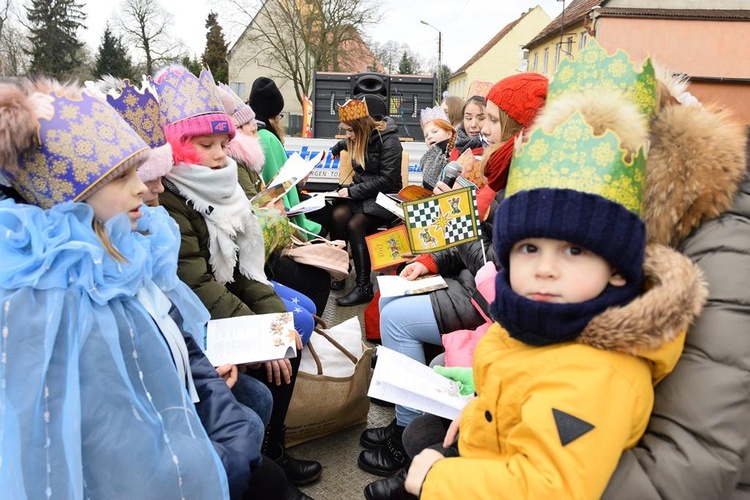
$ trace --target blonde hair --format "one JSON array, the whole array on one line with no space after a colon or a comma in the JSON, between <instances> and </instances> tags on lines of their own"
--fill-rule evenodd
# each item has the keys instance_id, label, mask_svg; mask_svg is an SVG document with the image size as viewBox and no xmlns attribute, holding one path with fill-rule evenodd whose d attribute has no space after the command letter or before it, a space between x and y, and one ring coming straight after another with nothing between
<instances>
[{"instance_id":1,"label":"blonde hair","mask_svg":"<svg viewBox=\"0 0 750 500\"><path fill-rule=\"evenodd\" d=\"M99 239L106 252L112 256L117 262L127 262L127 260L116 248L112 243L106 230L102 222L96 219L93 219L92 226L96 235Z\"/></svg>"},{"instance_id":2,"label":"blonde hair","mask_svg":"<svg viewBox=\"0 0 750 500\"><path fill-rule=\"evenodd\" d=\"M283 143L285 136L285 131L280 122L281 118L280 114L267 119L267 126L269 123L273 130L273 131L277 137L278 137L279 141Z\"/></svg>"},{"instance_id":3,"label":"blonde hair","mask_svg":"<svg viewBox=\"0 0 750 500\"><path fill-rule=\"evenodd\" d=\"M366 116L352 121L342 122L348 125L353 129L354 139L347 139L347 148L350 153L353 163L355 162L364 169L367 150L367 146L371 133L375 130L381 132L385 130L387 126L384 121L376 121L370 116Z\"/></svg>"}]
</instances>

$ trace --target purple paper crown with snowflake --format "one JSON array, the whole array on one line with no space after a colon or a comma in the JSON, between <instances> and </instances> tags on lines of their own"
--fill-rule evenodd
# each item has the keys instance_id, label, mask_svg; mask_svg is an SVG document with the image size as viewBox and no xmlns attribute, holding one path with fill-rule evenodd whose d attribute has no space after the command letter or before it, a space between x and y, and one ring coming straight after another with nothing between
<instances>
[{"instance_id":1,"label":"purple paper crown with snowflake","mask_svg":"<svg viewBox=\"0 0 750 500\"><path fill-rule=\"evenodd\" d=\"M140 137L114 109L103 101L84 92L79 99L63 96L54 90L48 93L53 97L53 114L50 119L38 118L38 146L25 151L18 156L18 168L7 168L2 173L28 202L46 208L63 202L84 200L115 175L133 165L140 165L148 155L148 147Z\"/></svg>"},{"instance_id":2,"label":"purple paper crown with snowflake","mask_svg":"<svg viewBox=\"0 0 750 500\"><path fill-rule=\"evenodd\" d=\"M155 93L146 81L140 90L131 84L129 80L125 79L124 84L120 90L120 95L116 97L110 94L106 95L107 102L116 110L151 148L156 148L165 144L166 142L161 123L159 102Z\"/></svg>"},{"instance_id":3,"label":"purple paper crown with snowflake","mask_svg":"<svg viewBox=\"0 0 750 500\"><path fill-rule=\"evenodd\" d=\"M189 137L201 135L226 134L233 138L235 134L235 126L223 106L215 83L209 69L203 69L198 78L185 68L180 66L171 66L164 69L155 79L155 85L158 93L162 120L166 131L171 128L172 132L177 132L183 137Z\"/></svg>"}]
</instances>

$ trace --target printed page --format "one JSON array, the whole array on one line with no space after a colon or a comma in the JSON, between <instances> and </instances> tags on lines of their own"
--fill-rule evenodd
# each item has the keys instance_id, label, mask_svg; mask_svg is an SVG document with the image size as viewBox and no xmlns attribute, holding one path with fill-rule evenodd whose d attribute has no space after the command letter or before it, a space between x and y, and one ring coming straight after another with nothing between
<instances>
[{"instance_id":1,"label":"printed page","mask_svg":"<svg viewBox=\"0 0 750 500\"><path fill-rule=\"evenodd\" d=\"M312 212L321 209L325 206L325 197L319 196L311 196L308 200L303 201L287 210L286 211L286 216L292 216Z\"/></svg>"},{"instance_id":2,"label":"printed page","mask_svg":"<svg viewBox=\"0 0 750 500\"><path fill-rule=\"evenodd\" d=\"M270 182L271 186L290 182L295 185L304 178L309 175L312 170L323 160L326 152L322 151L309 160L304 160L296 151L291 155L284 164L274 179Z\"/></svg>"},{"instance_id":3,"label":"printed page","mask_svg":"<svg viewBox=\"0 0 750 500\"><path fill-rule=\"evenodd\" d=\"M243 316L209 321L207 326L206 355L214 366L220 366L226 364L240 364L255 363L286 358L292 358L296 356L296 334L294 330L292 313L279 313Z\"/></svg>"},{"instance_id":4,"label":"printed page","mask_svg":"<svg viewBox=\"0 0 750 500\"><path fill-rule=\"evenodd\" d=\"M379 289L382 297L394 297L426 293L448 287L444 279L439 275L430 275L418 278L410 281L403 277L398 276L381 275L377 277Z\"/></svg>"},{"instance_id":5,"label":"printed page","mask_svg":"<svg viewBox=\"0 0 750 500\"><path fill-rule=\"evenodd\" d=\"M402 405L450 419L457 417L470 398L460 395L457 383L439 374L427 366L395 351L382 346L377 347L377 361L368 392L368 396Z\"/></svg>"}]
</instances>

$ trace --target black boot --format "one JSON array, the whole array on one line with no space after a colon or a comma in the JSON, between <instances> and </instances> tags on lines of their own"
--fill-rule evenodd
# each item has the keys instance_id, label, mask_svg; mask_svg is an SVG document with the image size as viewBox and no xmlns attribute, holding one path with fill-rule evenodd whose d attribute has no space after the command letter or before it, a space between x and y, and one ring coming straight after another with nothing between
<instances>
[{"instance_id":1,"label":"black boot","mask_svg":"<svg viewBox=\"0 0 750 500\"><path fill-rule=\"evenodd\" d=\"M385 477L393 475L401 469L407 468L410 461L403 446L401 439L404 427L396 426L392 437L387 440L386 445L373 449L368 449L361 452L358 459L358 464L359 468L372 474Z\"/></svg>"},{"instance_id":2,"label":"black boot","mask_svg":"<svg viewBox=\"0 0 750 500\"><path fill-rule=\"evenodd\" d=\"M321 476L322 470L322 466L319 462L297 459L289 455L285 448L285 436L286 426L281 426L280 430L275 432L273 427L270 423L266 430L266 434L262 449L264 454L272 458L272 460L278 464L284 472L289 483L296 485L302 485L310 483L316 480Z\"/></svg>"},{"instance_id":3,"label":"black boot","mask_svg":"<svg viewBox=\"0 0 750 500\"><path fill-rule=\"evenodd\" d=\"M367 500L406 500L417 499L417 497L410 494L405 490L405 484L406 472L403 468L398 474L382 479L377 480L367 485L364 490L364 495Z\"/></svg>"},{"instance_id":4,"label":"black boot","mask_svg":"<svg viewBox=\"0 0 750 500\"><path fill-rule=\"evenodd\" d=\"M360 437L360 445L369 449L373 449L387 445L388 440L395 434L397 426L395 417L392 422L388 426L376 428L367 429L363 431Z\"/></svg>"},{"instance_id":5,"label":"black boot","mask_svg":"<svg viewBox=\"0 0 750 500\"><path fill-rule=\"evenodd\" d=\"M354 263L356 275L355 286L347 295L336 299L336 303L340 306L352 306L368 302L372 300L374 294L372 284L370 280L371 271L369 254L366 244L351 244L352 259Z\"/></svg>"},{"instance_id":6,"label":"black boot","mask_svg":"<svg viewBox=\"0 0 750 500\"><path fill-rule=\"evenodd\" d=\"M310 483L318 479L321 475L322 471L322 467L320 463L316 461L301 460L290 456L285 450L281 457L274 460L281 466L285 473L289 482L295 485L302 485Z\"/></svg>"},{"instance_id":7,"label":"black boot","mask_svg":"<svg viewBox=\"0 0 750 500\"><path fill-rule=\"evenodd\" d=\"M285 494L285 500L313 500L312 498L301 491L295 486L288 482Z\"/></svg>"},{"instance_id":8,"label":"black boot","mask_svg":"<svg viewBox=\"0 0 750 500\"><path fill-rule=\"evenodd\" d=\"M345 286L346 282L346 278L345 278L341 280L332 280L331 282L330 289L333 291L338 291L342 290Z\"/></svg>"}]
</instances>

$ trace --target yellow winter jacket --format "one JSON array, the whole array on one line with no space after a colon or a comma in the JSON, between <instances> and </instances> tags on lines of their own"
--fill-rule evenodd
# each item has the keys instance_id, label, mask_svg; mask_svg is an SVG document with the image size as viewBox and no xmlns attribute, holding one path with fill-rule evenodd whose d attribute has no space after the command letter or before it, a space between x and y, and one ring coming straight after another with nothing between
<instances>
[{"instance_id":1,"label":"yellow winter jacket","mask_svg":"<svg viewBox=\"0 0 750 500\"><path fill-rule=\"evenodd\" d=\"M665 247L652 247L648 250L644 269L651 289L625 307L609 309L592 320L576 341L542 347L529 346L515 340L496 322L476 347L473 368L477 397L463 410L459 438L459 457L442 459L434 464L423 483L420 498L523 499L600 498L624 450L634 446L645 431L653 403L653 386L672 370L681 353L687 327L699 312L706 293L698 271L685 257Z\"/></svg>"}]
</instances>

